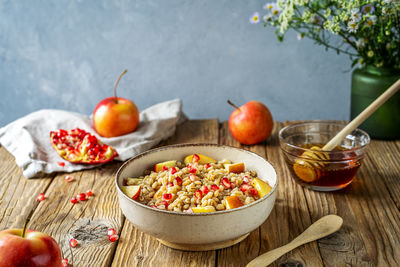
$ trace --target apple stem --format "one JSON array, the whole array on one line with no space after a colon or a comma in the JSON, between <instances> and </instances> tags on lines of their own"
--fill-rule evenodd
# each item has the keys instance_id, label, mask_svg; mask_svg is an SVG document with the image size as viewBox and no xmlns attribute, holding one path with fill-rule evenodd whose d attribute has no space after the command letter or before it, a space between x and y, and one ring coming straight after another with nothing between
<instances>
[{"instance_id":1,"label":"apple stem","mask_svg":"<svg viewBox=\"0 0 400 267\"><path fill-rule=\"evenodd\" d=\"M28 217L25 222L23 228L21 236L23 239L25 236L25 234L27 227L28 222L29 224L30 218Z\"/></svg>"},{"instance_id":2,"label":"apple stem","mask_svg":"<svg viewBox=\"0 0 400 267\"><path fill-rule=\"evenodd\" d=\"M116 92L116 90L120 80L125 73L127 73L127 72L126 68L120 75L116 82L115 81L114 90L114 95L115 101L118 105L118 100Z\"/></svg>"},{"instance_id":3,"label":"apple stem","mask_svg":"<svg viewBox=\"0 0 400 267\"><path fill-rule=\"evenodd\" d=\"M227 103L240 111L242 110L236 105L228 99L227 102Z\"/></svg>"}]
</instances>

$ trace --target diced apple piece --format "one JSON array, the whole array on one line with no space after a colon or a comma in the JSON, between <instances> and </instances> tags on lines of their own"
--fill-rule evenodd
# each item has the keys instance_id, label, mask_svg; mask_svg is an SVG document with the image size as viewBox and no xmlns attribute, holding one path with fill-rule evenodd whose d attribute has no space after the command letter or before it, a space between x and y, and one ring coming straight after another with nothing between
<instances>
[{"instance_id":1,"label":"diced apple piece","mask_svg":"<svg viewBox=\"0 0 400 267\"><path fill-rule=\"evenodd\" d=\"M244 163L236 163L232 164L224 164L225 169L230 173L240 173L245 171L245 167Z\"/></svg>"},{"instance_id":2,"label":"diced apple piece","mask_svg":"<svg viewBox=\"0 0 400 267\"><path fill-rule=\"evenodd\" d=\"M194 161L199 163L200 164L214 163L218 162L214 159L204 155L200 154L193 154L188 156L184 159L184 161L185 165L189 165L188 164L193 162ZM192 159L195 158L194 160Z\"/></svg>"},{"instance_id":3,"label":"diced apple piece","mask_svg":"<svg viewBox=\"0 0 400 267\"><path fill-rule=\"evenodd\" d=\"M131 186L121 186L121 190L129 197L135 200L136 199L137 199L140 194L141 188L141 186L133 185Z\"/></svg>"},{"instance_id":4,"label":"diced apple piece","mask_svg":"<svg viewBox=\"0 0 400 267\"><path fill-rule=\"evenodd\" d=\"M126 183L128 186L133 185L137 185L143 181L143 179L137 178L126 178Z\"/></svg>"},{"instance_id":5,"label":"diced apple piece","mask_svg":"<svg viewBox=\"0 0 400 267\"><path fill-rule=\"evenodd\" d=\"M166 168L175 167L177 162L176 160L171 160L173 161L168 161L159 163L155 165L154 170L155 172L159 172Z\"/></svg>"},{"instance_id":6,"label":"diced apple piece","mask_svg":"<svg viewBox=\"0 0 400 267\"><path fill-rule=\"evenodd\" d=\"M269 184L257 178L253 178L255 179L252 179L251 183L254 188L257 189L258 192L260 197L261 198L266 195L270 192L272 188L271 187Z\"/></svg>"},{"instance_id":7,"label":"diced apple piece","mask_svg":"<svg viewBox=\"0 0 400 267\"><path fill-rule=\"evenodd\" d=\"M225 205L227 209L232 209L237 208L241 206L243 206L243 204L239 197L237 196L230 196L225 199Z\"/></svg>"},{"instance_id":8,"label":"diced apple piece","mask_svg":"<svg viewBox=\"0 0 400 267\"><path fill-rule=\"evenodd\" d=\"M194 213L199 213L210 212L214 212L217 210L212 206L206 206L204 207L193 207L191 208Z\"/></svg>"}]
</instances>

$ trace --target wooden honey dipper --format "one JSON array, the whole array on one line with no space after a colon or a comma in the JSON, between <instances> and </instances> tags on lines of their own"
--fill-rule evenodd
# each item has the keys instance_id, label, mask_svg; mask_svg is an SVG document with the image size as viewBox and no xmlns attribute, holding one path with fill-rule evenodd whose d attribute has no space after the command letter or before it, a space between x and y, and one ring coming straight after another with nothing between
<instances>
[{"instance_id":1,"label":"wooden honey dipper","mask_svg":"<svg viewBox=\"0 0 400 267\"><path fill-rule=\"evenodd\" d=\"M317 180L320 174L319 169L322 169L325 165L324 161L329 160L329 154L327 153L337 147L344 138L354 130L372 114L384 103L400 89L400 78L366 108L355 118L348 124L339 132L325 145L321 148L317 146L310 147L312 149L305 152L301 155L302 159L298 159L293 166L294 171L299 178L307 182L311 182Z\"/></svg>"}]
</instances>

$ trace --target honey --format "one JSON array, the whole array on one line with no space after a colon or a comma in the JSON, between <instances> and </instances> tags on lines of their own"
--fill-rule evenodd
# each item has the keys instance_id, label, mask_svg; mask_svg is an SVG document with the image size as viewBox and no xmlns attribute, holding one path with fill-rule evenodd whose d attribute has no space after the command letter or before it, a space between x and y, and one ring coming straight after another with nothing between
<instances>
[{"instance_id":1,"label":"honey","mask_svg":"<svg viewBox=\"0 0 400 267\"><path fill-rule=\"evenodd\" d=\"M300 162L298 157L302 156L302 151L296 151L297 154L291 155L285 155L285 159L288 164L291 173L297 182L307 187L318 188L324 191L328 191L346 187L354 179L355 175L361 164L361 159L352 151L346 151L345 153L346 148L339 146L329 152L323 152L328 154L329 160L322 163L317 161L305 159ZM301 146L308 149L314 146L322 147L322 144L309 144ZM298 171L299 167L303 168L301 172ZM301 164L301 162L305 162L306 160L307 164Z\"/></svg>"}]
</instances>

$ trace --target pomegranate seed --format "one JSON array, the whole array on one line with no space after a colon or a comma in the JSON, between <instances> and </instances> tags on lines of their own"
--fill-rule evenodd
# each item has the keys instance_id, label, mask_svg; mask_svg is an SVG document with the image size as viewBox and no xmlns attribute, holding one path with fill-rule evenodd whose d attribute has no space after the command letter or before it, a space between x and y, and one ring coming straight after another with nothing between
<instances>
[{"instance_id":1,"label":"pomegranate seed","mask_svg":"<svg viewBox=\"0 0 400 267\"><path fill-rule=\"evenodd\" d=\"M120 237L116 234L109 236L109 241L114 242L118 240L119 238Z\"/></svg>"},{"instance_id":2,"label":"pomegranate seed","mask_svg":"<svg viewBox=\"0 0 400 267\"><path fill-rule=\"evenodd\" d=\"M190 173L194 174L198 171L197 170L196 168L190 168L189 172L190 170Z\"/></svg>"},{"instance_id":3,"label":"pomegranate seed","mask_svg":"<svg viewBox=\"0 0 400 267\"><path fill-rule=\"evenodd\" d=\"M175 174L177 171L175 167L171 167L170 172L171 174Z\"/></svg>"},{"instance_id":4,"label":"pomegranate seed","mask_svg":"<svg viewBox=\"0 0 400 267\"><path fill-rule=\"evenodd\" d=\"M204 196L205 195L209 192L209 190L207 186L202 186L201 190Z\"/></svg>"},{"instance_id":5,"label":"pomegranate seed","mask_svg":"<svg viewBox=\"0 0 400 267\"><path fill-rule=\"evenodd\" d=\"M72 197L70 201L71 203L76 204L78 201L79 200L75 197Z\"/></svg>"},{"instance_id":6,"label":"pomegranate seed","mask_svg":"<svg viewBox=\"0 0 400 267\"><path fill-rule=\"evenodd\" d=\"M174 186L173 182L168 182L170 183L167 183L168 188L169 187L173 187Z\"/></svg>"},{"instance_id":7,"label":"pomegranate seed","mask_svg":"<svg viewBox=\"0 0 400 267\"><path fill-rule=\"evenodd\" d=\"M207 163L208 164L206 164L203 166L207 169L211 167L211 165Z\"/></svg>"},{"instance_id":8,"label":"pomegranate seed","mask_svg":"<svg viewBox=\"0 0 400 267\"><path fill-rule=\"evenodd\" d=\"M219 186L215 184L214 183L211 187L211 189L215 191L220 190Z\"/></svg>"},{"instance_id":9,"label":"pomegranate seed","mask_svg":"<svg viewBox=\"0 0 400 267\"><path fill-rule=\"evenodd\" d=\"M244 193L251 188L250 187L248 184L242 184L240 188L240 190Z\"/></svg>"},{"instance_id":10,"label":"pomegranate seed","mask_svg":"<svg viewBox=\"0 0 400 267\"><path fill-rule=\"evenodd\" d=\"M58 162L57 164L62 167L66 166L65 165L65 163L63 162Z\"/></svg>"},{"instance_id":11,"label":"pomegranate seed","mask_svg":"<svg viewBox=\"0 0 400 267\"><path fill-rule=\"evenodd\" d=\"M71 238L69 242L70 246L73 248L75 248L76 247L78 243L76 239L72 238Z\"/></svg>"},{"instance_id":12,"label":"pomegranate seed","mask_svg":"<svg viewBox=\"0 0 400 267\"><path fill-rule=\"evenodd\" d=\"M172 194L168 193L164 193L166 194L163 194L163 199L168 200L172 199Z\"/></svg>"},{"instance_id":13,"label":"pomegranate seed","mask_svg":"<svg viewBox=\"0 0 400 267\"><path fill-rule=\"evenodd\" d=\"M192 158L192 161L193 163L201 161L200 160L200 159L199 155L195 154L194 154Z\"/></svg>"},{"instance_id":14,"label":"pomegranate seed","mask_svg":"<svg viewBox=\"0 0 400 267\"><path fill-rule=\"evenodd\" d=\"M163 166L162 169L163 170L165 171L169 169L168 168L167 166Z\"/></svg>"},{"instance_id":15,"label":"pomegranate seed","mask_svg":"<svg viewBox=\"0 0 400 267\"><path fill-rule=\"evenodd\" d=\"M229 188L231 188L231 184L228 178L226 177L224 177L221 181L224 186L224 187Z\"/></svg>"},{"instance_id":16,"label":"pomegranate seed","mask_svg":"<svg viewBox=\"0 0 400 267\"><path fill-rule=\"evenodd\" d=\"M86 201L87 200L86 195L85 193L81 193L77 195L77 199L80 201Z\"/></svg>"},{"instance_id":17,"label":"pomegranate seed","mask_svg":"<svg viewBox=\"0 0 400 267\"><path fill-rule=\"evenodd\" d=\"M257 196L258 194L258 193L257 189L253 188L252 187L249 191L250 194L254 196Z\"/></svg>"},{"instance_id":18,"label":"pomegranate seed","mask_svg":"<svg viewBox=\"0 0 400 267\"><path fill-rule=\"evenodd\" d=\"M112 228L110 228L109 230L108 228L107 235L110 236L115 235L116 234L116 230Z\"/></svg>"},{"instance_id":19,"label":"pomegranate seed","mask_svg":"<svg viewBox=\"0 0 400 267\"><path fill-rule=\"evenodd\" d=\"M90 190L89 189L86 193L86 195L90 197L91 196L93 196L93 192Z\"/></svg>"},{"instance_id":20,"label":"pomegranate seed","mask_svg":"<svg viewBox=\"0 0 400 267\"><path fill-rule=\"evenodd\" d=\"M159 206L164 205L165 207L165 209L167 209L169 205L170 204L166 201L161 201L159 204Z\"/></svg>"},{"instance_id":21,"label":"pomegranate seed","mask_svg":"<svg viewBox=\"0 0 400 267\"><path fill-rule=\"evenodd\" d=\"M183 181L182 182L182 178L178 176L177 178L176 176L176 181L178 186L181 186Z\"/></svg>"},{"instance_id":22,"label":"pomegranate seed","mask_svg":"<svg viewBox=\"0 0 400 267\"><path fill-rule=\"evenodd\" d=\"M197 179L198 178L194 175L192 173L189 177L189 179L193 182L195 182Z\"/></svg>"},{"instance_id":23,"label":"pomegranate seed","mask_svg":"<svg viewBox=\"0 0 400 267\"><path fill-rule=\"evenodd\" d=\"M203 195L202 196L202 191L198 189L195 193L196 198L201 199L202 199Z\"/></svg>"},{"instance_id":24,"label":"pomegranate seed","mask_svg":"<svg viewBox=\"0 0 400 267\"><path fill-rule=\"evenodd\" d=\"M250 183L250 180L248 176L244 176L243 181L243 183L248 184Z\"/></svg>"},{"instance_id":25,"label":"pomegranate seed","mask_svg":"<svg viewBox=\"0 0 400 267\"><path fill-rule=\"evenodd\" d=\"M157 206L156 205L152 205L149 207L157 208Z\"/></svg>"},{"instance_id":26,"label":"pomegranate seed","mask_svg":"<svg viewBox=\"0 0 400 267\"><path fill-rule=\"evenodd\" d=\"M67 258L63 258L65 259L62 259L62 267L68 267L69 265L68 259Z\"/></svg>"},{"instance_id":27,"label":"pomegranate seed","mask_svg":"<svg viewBox=\"0 0 400 267\"><path fill-rule=\"evenodd\" d=\"M60 129L59 132L61 136L64 136L68 134L68 132L66 130L62 129Z\"/></svg>"},{"instance_id":28,"label":"pomegranate seed","mask_svg":"<svg viewBox=\"0 0 400 267\"><path fill-rule=\"evenodd\" d=\"M39 193L37 197L37 201L42 201L46 198L44 194L43 193Z\"/></svg>"},{"instance_id":29,"label":"pomegranate seed","mask_svg":"<svg viewBox=\"0 0 400 267\"><path fill-rule=\"evenodd\" d=\"M65 177L65 181L70 182L73 180L73 176L69 175L66 175Z\"/></svg>"}]
</instances>

